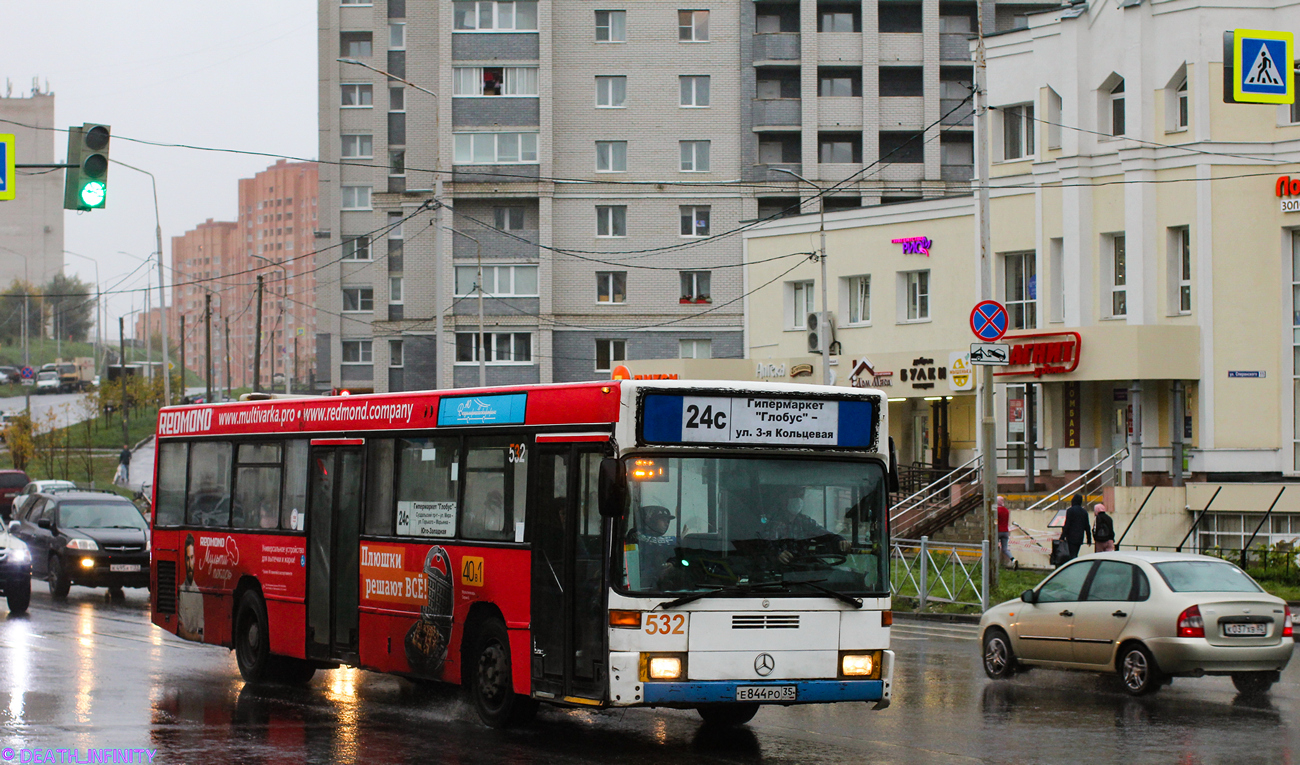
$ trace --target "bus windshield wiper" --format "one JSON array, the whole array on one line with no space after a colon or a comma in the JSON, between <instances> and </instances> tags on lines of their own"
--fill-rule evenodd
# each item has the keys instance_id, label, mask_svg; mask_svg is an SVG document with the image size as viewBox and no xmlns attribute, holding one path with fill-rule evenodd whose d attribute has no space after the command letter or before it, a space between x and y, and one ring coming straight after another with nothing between
<instances>
[{"instance_id":1,"label":"bus windshield wiper","mask_svg":"<svg viewBox=\"0 0 1300 765\"><path fill-rule=\"evenodd\" d=\"M658 605L654 608L671 609L707 597L730 595L744 595L753 592L757 589L783 585L778 580L769 582L746 583L720 587L688 594Z\"/></svg>"},{"instance_id":2,"label":"bus windshield wiper","mask_svg":"<svg viewBox=\"0 0 1300 765\"><path fill-rule=\"evenodd\" d=\"M835 599L859 609L863 608L863 600L855 597L844 594L827 587L821 586L824 579L813 581L789 580L783 580L780 584L787 585L800 585L815 590Z\"/></svg>"}]
</instances>

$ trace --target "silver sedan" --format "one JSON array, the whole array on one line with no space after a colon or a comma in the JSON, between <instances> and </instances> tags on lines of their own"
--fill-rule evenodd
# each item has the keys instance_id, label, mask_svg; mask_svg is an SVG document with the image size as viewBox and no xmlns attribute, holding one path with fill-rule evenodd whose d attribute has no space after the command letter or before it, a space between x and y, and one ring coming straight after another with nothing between
<instances>
[{"instance_id":1,"label":"silver sedan","mask_svg":"<svg viewBox=\"0 0 1300 765\"><path fill-rule=\"evenodd\" d=\"M1243 570L1221 559L1193 554L1145 552L1111 552L1084 556L1065 565L1020 598L991 608L980 619L984 669L989 678L1004 679L1031 667L1090 671L1119 675L1124 689L1133 696L1153 692L1176 676L1229 675L1241 694L1262 694L1270 688L1290 660L1294 646L1292 614L1286 602L1263 591Z\"/></svg>"}]
</instances>

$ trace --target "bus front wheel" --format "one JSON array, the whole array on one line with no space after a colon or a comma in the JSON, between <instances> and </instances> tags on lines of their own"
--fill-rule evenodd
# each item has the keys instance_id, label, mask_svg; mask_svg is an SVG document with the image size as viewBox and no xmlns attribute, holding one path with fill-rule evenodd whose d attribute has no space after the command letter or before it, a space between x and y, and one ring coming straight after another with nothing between
<instances>
[{"instance_id":1,"label":"bus front wheel","mask_svg":"<svg viewBox=\"0 0 1300 765\"><path fill-rule=\"evenodd\" d=\"M514 693L508 631L499 620L491 619L480 624L474 631L469 653L468 672L462 680L467 686L473 704L483 722L491 727L502 728L526 722L535 715L537 704L533 699Z\"/></svg>"},{"instance_id":2,"label":"bus front wheel","mask_svg":"<svg viewBox=\"0 0 1300 765\"><path fill-rule=\"evenodd\" d=\"M749 722L756 715L760 705L756 703L734 703L698 707L697 712L707 725L720 726L738 726Z\"/></svg>"}]
</instances>

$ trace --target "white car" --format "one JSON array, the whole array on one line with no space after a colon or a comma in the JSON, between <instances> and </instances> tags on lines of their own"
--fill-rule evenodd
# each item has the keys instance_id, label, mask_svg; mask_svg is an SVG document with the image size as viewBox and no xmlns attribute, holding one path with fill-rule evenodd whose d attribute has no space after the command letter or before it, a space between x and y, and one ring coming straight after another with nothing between
<instances>
[{"instance_id":1,"label":"white car","mask_svg":"<svg viewBox=\"0 0 1300 765\"><path fill-rule=\"evenodd\" d=\"M1037 587L986 611L980 623L984 670L991 679L1005 679L1030 666L1118 674L1124 690L1135 696L1153 692L1176 676L1229 675L1240 693L1250 695L1266 693L1287 665L1294 649L1293 616L1286 602L1267 593L1239 567L1218 558L1192 554L1148 552L1112 552L1083 556L1061 567Z\"/></svg>"},{"instance_id":2,"label":"white car","mask_svg":"<svg viewBox=\"0 0 1300 765\"><path fill-rule=\"evenodd\" d=\"M41 480L28 483L13 500L11 518L16 518L20 517L22 509L29 500L31 496L42 492L66 490L73 490L77 488L75 482L64 480Z\"/></svg>"},{"instance_id":3,"label":"white car","mask_svg":"<svg viewBox=\"0 0 1300 765\"><path fill-rule=\"evenodd\" d=\"M37 374L35 386L37 393L58 393L60 386L59 373L55 370L42 371Z\"/></svg>"}]
</instances>

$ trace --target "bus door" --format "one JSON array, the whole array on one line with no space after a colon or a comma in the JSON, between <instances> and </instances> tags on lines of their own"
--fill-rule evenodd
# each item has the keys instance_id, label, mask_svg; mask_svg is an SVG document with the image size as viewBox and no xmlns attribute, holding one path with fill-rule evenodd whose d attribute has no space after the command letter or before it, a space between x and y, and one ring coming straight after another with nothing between
<instances>
[{"instance_id":1,"label":"bus door","mask_svg":"<svg viewBox=\"0 0 1300 765\"><path fill-rule=\"evenodd\" d=\"M359 556L359 535L364 476L362 448L358 439L356 444L325 446L312 445L311 454L311 474L306 529L308 541L307 578L307 657L314 659L356 660L358 656Z\"/></svg>"},{"instance_id":2,"label":"bus door","mask_svg":"<svg viewBox=\"0 0 1300 765\"><path fill-rule=\"evenodd\" d=\"M564 698L575 701L604 699L607 684L606 617L606 570L601 518L597 501L597 475L606 445L589 443L544 443L540 436L531 472L533 478L529 525L532 548L532 687L546 698Z\"/></svg>"}]
</instances>

